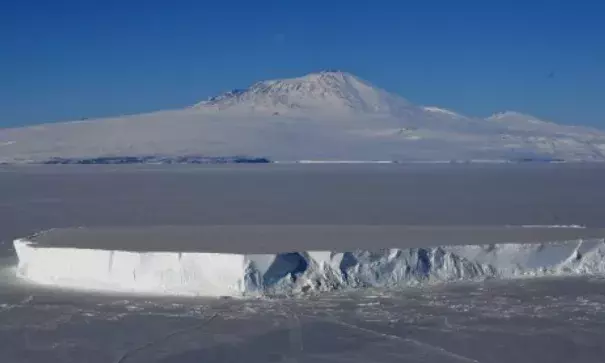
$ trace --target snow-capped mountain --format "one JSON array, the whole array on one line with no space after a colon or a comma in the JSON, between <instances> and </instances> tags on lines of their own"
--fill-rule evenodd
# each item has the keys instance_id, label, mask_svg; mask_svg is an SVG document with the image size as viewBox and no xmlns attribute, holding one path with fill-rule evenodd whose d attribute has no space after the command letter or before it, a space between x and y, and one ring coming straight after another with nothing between
<instances>
[{"instance_id":1,"label":"snow-capped mountain","mask_svg":"<svg viewBox=\"0 0 605 363\"><path fill-rule=\"evenodd\" d=\"M0 162L46 162L50 160L139 160L148 161L231 160L233 156L262 157L277 161L318 160L367 160L412 161L558 159L569 161L605 161L605 132L585 127L559 125L515 112L504 112L484 119L468 117L453 111L433 106L419 106L379 88L349 73L338 71L324 71L297 78L258 82L246 89L231 91L183 109L104 119L45 124L19 128L0 129Z\"/></svg>"}]
</instances>

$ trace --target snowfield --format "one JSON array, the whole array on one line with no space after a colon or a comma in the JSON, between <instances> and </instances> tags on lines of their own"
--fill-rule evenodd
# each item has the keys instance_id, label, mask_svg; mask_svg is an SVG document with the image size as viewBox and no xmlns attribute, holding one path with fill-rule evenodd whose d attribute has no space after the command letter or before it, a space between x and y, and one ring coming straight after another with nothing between
<instances>
[{"instance_id":1,"label":"snowfield","mask_svg":"<svg viewBox=\"0 0 605 363\"><path fill-rule=\"evenodd\" d=\"M159 294L217 296L244 296L294 294L347 288L384 287L399 285L493 278L510 278L526 276L600 274L605 273L605 240L593 236L604 234L603 230L561 226L551 227L498 227L473 229L457 228L444 228L392 227L386 234L377 234L376 249L355 249L348 252L326 250L268 253L241 253L177 250L185 237L197 239L197 233L180 234L172 238L164 233L165 243L162 249L148 251L140 250L109 249L94 248L89 243L104 235L102 230L52 230L30 238L14 240L14 244L19 260L17 271L19 276L40 284L73 288ZM140 246L147 242L143 236L158 235L158 228L150 232L127 230L122 236L132 242L138 238ZM523 238L533 243L498 243L456 244L463 240L472 241L485 235L487 242ZM389 234L397 228L406 244L400 248L380 248L380 245L397 238ZM438 236L451 235L452 244L442 246L427 244L433 234ZM573 236L593 237L564 241L542 242L558 233L562 237ZM52 244L54 238L72 239L71 244L82 244L81 248ZM323 227L314 232L336 238L336 230ZM357 228L357 232L369 236L371 231ZM249 232L258 237L259 226ZM82 241L72 240L80 236L84 237ZM235 229L230 227L222 231Z\"/></svg>"},{"instance_id":2,"label":"snowfield","mask_svg":"<svg viewBox=\"0 0 605 363\"><path fill-rule=\"evenodd\" d=\"M126 157L133 162L172 162L175 158L184 157L180 162L188 162L197 158L227 158L238 157L267 158L273 161L315 160L320 161L355 160L421 161L450 160L462 161L479 160L605 161L605 133L592 128L559 125L515 112L504 112L484 119L468 117L442 108L419 106L376 87L346 72L326 71L297 78L259 82L244 90L234 90L199 103L190 108L129 116L48 124L0 130L0 163L39 163L59 158L71 160Z\"/></svg>"}]
</instances>

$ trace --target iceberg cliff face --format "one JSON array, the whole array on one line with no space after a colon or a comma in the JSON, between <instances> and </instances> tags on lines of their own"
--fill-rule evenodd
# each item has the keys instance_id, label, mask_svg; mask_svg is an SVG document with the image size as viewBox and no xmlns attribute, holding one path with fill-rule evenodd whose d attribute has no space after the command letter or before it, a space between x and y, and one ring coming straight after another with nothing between
<instances>
[{"instance_id":1,"label":"iceberg cliff face","mask_svg":"<svg viewBox=\"0 0 605 363\"><path fill-rule=\"evenodd\" d=\"M76 288L157 294L217 296L233 296L291 294L347 288L378 287L491 278L510 278L528 276L585 274L605 274L605 243L603 239L596 239L534 244L505 244L450 246L402 249L358 250L348 252L314 251L268 254L245 254L190 252L135 252L112 250L65 248L38 246L25 238L13 241L19 259L18 276L40 284Z\"/></svg>"}]
</instances>

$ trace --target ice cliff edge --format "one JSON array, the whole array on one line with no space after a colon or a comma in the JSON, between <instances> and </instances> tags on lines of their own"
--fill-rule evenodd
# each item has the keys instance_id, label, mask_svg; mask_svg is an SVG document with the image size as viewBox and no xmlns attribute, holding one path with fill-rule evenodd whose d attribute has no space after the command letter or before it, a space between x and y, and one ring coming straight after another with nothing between
<instances>
[{"instance_id":1,"label":"ice cliff edge","mask_svg":"<svg viewBox=\"0 0 605 363\"><path fill-rule=\"evenodd\" d=\"M291 294L347 288L375 287L492 278L507 278L531 276L605 273L605 242L601 239L581 240L549 243L469 245L367 250L355 250L350 252L312 251L266 254L239 254L235 253L127 251L41 246L27 239L16 239L14 244L19 260L17 271L18 276L39 284L72 288L156 294L219 296L246 296Z\"/></svg>"}]
</instances>

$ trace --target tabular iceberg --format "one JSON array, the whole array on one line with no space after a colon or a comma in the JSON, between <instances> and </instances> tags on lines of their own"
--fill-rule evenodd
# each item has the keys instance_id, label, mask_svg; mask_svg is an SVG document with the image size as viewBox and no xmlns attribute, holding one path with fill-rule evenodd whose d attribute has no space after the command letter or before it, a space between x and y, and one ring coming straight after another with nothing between
<instances>
[{"instance_id":1,"label":"tabular iceberg","mask_svg":"<svg viewBox=\"0 0 605 363\"><path fill-rule=\"evenodd\" d=\"M267 254L241 254L233 253L128 251L39 246L26 239L16 239L14 244L19 260L17 271L19 276L40 284L76 288L157 294L213 296L246 296L294 294L343 288L384 287L411 284L494 278L508 278L528 276L605 273L605 241L601 239L580 240L548 243L470 245L443 246L419 248L364 250L359 249L349 252L323 251L309 251Z\"/></svg>"}]
</instances>

